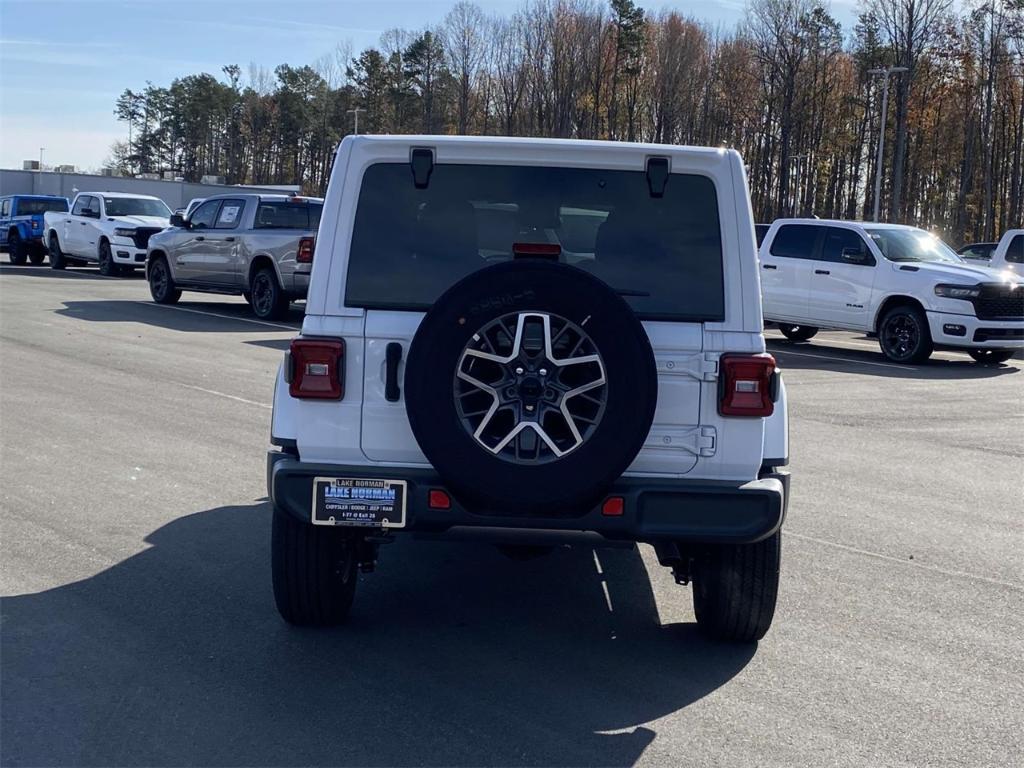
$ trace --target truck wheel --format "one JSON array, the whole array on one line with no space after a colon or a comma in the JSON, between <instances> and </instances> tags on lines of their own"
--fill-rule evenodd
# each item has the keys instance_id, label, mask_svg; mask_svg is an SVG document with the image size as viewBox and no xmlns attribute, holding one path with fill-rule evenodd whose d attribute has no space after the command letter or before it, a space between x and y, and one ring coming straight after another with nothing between
<instances>
[{"instance_id":1,"label":"truck wheel","mask_svg":"<svg viewBox=\"0 0 1024 768\"><path fill-rule=\"evenodd\" d=\"M64 255L60 247L58 238L55 233L51 233L48 244L50 267L55 270L64 270L67 265Z\"/></svg>"},{"instance_id":2,"label":"truck wheel","mask_svg":"<svg viewBox=\"0 0 1024 768\"><path fill-rule=\"evenodd\" d=\"M649 338L635 313L620 295L594 276L572 266L537 260L520 260L487 267L469 275L444 293L426 314L411 343L404 376L405 404L412 431L425 455L457 497L480 514L577 516L595 506L638 454L651 428L657 397L657 372Z\"/></svg>"},{"instance_id":3,"label":"truck wheel","mask_svg":"<svg viewBox=\"0 0 1024 768\"><path fill-rule=\"evenodd\" d=\"M819 329L815 327L799 325L789 325L781 324L778 326L781 333L789 340L800 342L809 340L817 334Z\"/></svg>"},{"instance_id":4,"label":"truck wheel","mask_svg":"<svg viewBox=\"0 0 1024 768\"><path fill-rule=\"evenodd\" d=\"M29 253L29 261L34 266L39 266L44 263L46 256L46 251L42 245L37 244L32 247Z\"/></svg>"},{"instance_id":5,"label":"truck wheel","mask_svg":"<svg viewBox=\"0 0 1024 768\"><path fill-rule=\"evenodd\" d=\"M1015 352L1014 350L976 349L972 349L967 352L976 362L985 365L997 365L1005 362L1011 358Z\"/></svg>"},{"instance_id":6,"label":"truck wheel","mask_svg":"<svg viewBox=\"0 0 1024 768\"><path fill-rule=\"evenodd\" d=\"M12 230L9 236L8 243L9 258L11 263L18 266L25 264L26 260L26 245L21 239L17 230Z\"/></svg>"},{"instance_id":7,"label":"truck wheel","mask_svg":"<svg viewBox=\"0 0 1024 768\"><path fill-rule=\"evenodd\" d=\"M102 241L99 248L98 263L100 274L109 277L117 276L121 273L118 266L113 260L112 253L108 242Z\"/></svg>"},{"instance_id":8,"label":"truck wheel","mask_svg":"<svg viewBox=\"0 0 1024 768\"><path fill-rule=\"evenodd\" d=\"M695 559L693 573L693 603L698 626L707 635L713 639L734 642L751 642L759 640L765 635L771 625L777 600L781 555L781 532L755 544L713 545Z\"/></svg>"},{"instance_id":9,"label":"truck wheel","mask_svg":"<svg viewBox=\"0 0 1024 768\"><path fill-rule=\"evenodd\" d=\"M181 290L177 289L165 259L157 256L149 268L148 280L152 298L158 304L172 304L177 303L181 296Z\"/></svg>"},{"instance_id":10,"label":"truck wheel","mask_svg":"<svg viewBox=\"0 0 1024 768\"><path fill-rule=\"evenodd\" d=\"M331 626L341 624L348 616L353 600L357 582L357 550L355 537L344 528L317 526L297 520L286 512L274 507L272 528L272 581L276 606L283 619L290 624L310 626Z\"/></svg>"},{"instance_id":11,"label":"truck wheel","mask_svg":"<svg viewBox=\"0 0 1024 768\"><path fill-rule=\"evenodd\" d=\"M912 306L902 304L887 311L880 322L878 332L880 348L887 359L897 363L921 363L929 358L933 350L933 345L927 320L922 310Z\"/></svg>"},{"instance_id":12,"label":"truck wheel","mask_svg":"<svg viewBox=\"0 0 1024 768\"><path fill-rule=\"evenodd\" d=\"M261 267L253 275L250 286L251 306L255 315L260 319L269 320L281 319L287 312L290 303L285 293L278 283L274 270L270 267Z\"/></svg>"}]
</instances>

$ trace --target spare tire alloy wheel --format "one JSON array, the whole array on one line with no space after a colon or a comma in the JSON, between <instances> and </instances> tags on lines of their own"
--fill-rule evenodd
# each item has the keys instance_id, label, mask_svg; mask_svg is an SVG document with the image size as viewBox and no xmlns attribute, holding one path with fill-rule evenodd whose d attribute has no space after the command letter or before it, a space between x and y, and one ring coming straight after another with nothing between
<instances>
[{"instance_id":1,"label":"spare tire alloy wheel","mask_svg":"<svg viewBox=\"0 0 1024 768\"><path fill-rule=\"evenodd\" d=\"M588 334L566 318L535 312L519 312L494 319L472 337L459 362L456 375L455 406L464 427L481 446L503 460L525 464L555 461L581 446L596 430L606 405L606 378L603 362Z\"/></svg>"},{"instance_id":2,"label":"spare tire alloy wheel","mask_svg":"<svg viewBox=\"0 0 1024 768\"><path fill-rule=\"evenodd\" d=\"M480 269L452 287L436 301L419 326L408 353L404 379L405 401L410 424L422 451L458 500L479 514L519 516L573 516L589 511L635 458L649 432L657 398L657 373L649 340L637 316L615 291L592 275L567 265L526 259Z\"/></svg>"}]
</instances>

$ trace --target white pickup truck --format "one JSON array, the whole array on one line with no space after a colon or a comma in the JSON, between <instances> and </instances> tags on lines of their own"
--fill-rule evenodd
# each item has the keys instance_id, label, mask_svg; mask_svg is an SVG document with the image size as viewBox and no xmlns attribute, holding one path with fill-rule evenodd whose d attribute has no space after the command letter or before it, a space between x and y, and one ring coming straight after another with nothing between
<instances>
[{"instance_id":1,"label":"white pickup truck","mask_svg":"<svg viewBox=\"0 0 1024 768\"><path fill-rule=\"evenodd\" d=\"M992 269L1007 270L1012 271L1019 275L1024 276L1024 229L1011 229L1004 233L993 253L988 264Z\"/></svg>"},{"instance_id":2,"label":"white pickup truck","mask_svg":"<svg viewBox=\"0 0 1024 768\"><path fill-rule=\"evenodd\" d=\"M956 349L968 352L978 363L1002 363L1024 347L1024 278L1008 270L962 259L935 236L914 227L891 224L811 219L776 219L759 249L764 320L776 323L788 339L806 342L822 328L876 333L883 354L892 361L902 363L924 362L934 349Z\"/></svg>"},{"instance_id":3,"label":"white pickup truck","mask_svg":"<svg viewBox=\"0 0 1024 768\"><path fill-rule=\"evenodd\" d=\"M145 264L149 237L168 227L171 211L163 201L156 197L112 192L82 192L76 196L69 213L49 212L44 215L44 242L48 250L51 269L64 269L67 263L97 263L102 275L111 276L125 274Z\"/></svg>"}]
</instances>

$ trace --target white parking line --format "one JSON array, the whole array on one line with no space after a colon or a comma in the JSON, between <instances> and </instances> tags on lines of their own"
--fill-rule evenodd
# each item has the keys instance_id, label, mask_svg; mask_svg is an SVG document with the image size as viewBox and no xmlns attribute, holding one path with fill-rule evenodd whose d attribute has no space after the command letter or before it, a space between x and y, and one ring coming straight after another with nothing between
<instances>
[{"instance_id":1,"label":"white parking line","mask_svg":"<svg viewBox=\"0 0 1024 768\"><path fill-rule=\"evenodd\" d=\"M254 405L266 409L272 410L273 405L254 401L233 395L221 392L192 385L184 384L179 384L179 386L189 389L229 399L247 404Z\"/></svg>"},{"instance_id":2,"label":"white parking line","mask_svg":"<svg viewBox=\"0 0 1024 768\"><path fill-rule=\"evenodd\" d=\"M224 319L278 328L295 332L301 329L295 326L267 321L230 315L171 305L156 304L152 302L136 301L136 304L143 306L174 310Z\"/></svg>"},{"instance_id":3,"label":"white parking line","mask_svg":"<svg viewBox=\"0 0 1024 768\"><path fill-rule=\"evenodd\" d=\"M787 349L772 349L772 353L777 353L785 355L793 355L841 362L854 365L866 365L904 370L915 371L920 369L912 366L857 360L832 356L791 351Z\"/></svg>"},{"instance_id":4,"label":"white parking line","mask_svg":"<svg viewBox=\"0 0 1024 768\"><path fill-rule=\"evenodd\" d=\"M791 537L822 545L837 548L849 552L941 574L946 576L970 579L1008 588L1017 591L1024 591L1024 585L1018 584L967 572L947 569L851 546L832 541L787 531L785 535Z\"/></svg>"}]
</instances>

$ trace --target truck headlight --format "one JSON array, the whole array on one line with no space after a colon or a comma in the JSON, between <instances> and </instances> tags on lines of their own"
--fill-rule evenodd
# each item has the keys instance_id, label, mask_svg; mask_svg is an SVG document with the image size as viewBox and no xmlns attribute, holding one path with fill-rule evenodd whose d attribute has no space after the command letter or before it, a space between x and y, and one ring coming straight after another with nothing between
<instances>
[{"instance_id":1,"label":"truck headlight","mask_svg":"<svg viewBox=\"0 0 1024 768\"><path fill-rule=\"evenodd\" d=\"M133 238L136 230L133 228L114 228L114 235L118 237L129 238Z\"/></svg>"},{"instance_id":2,"label":"truck headlight","mask_svg":"<svg viewBox=\"0 0 1024 768\"><path fill-rule=\"evenodd\" d=\"M934 291L937 296L956 299L969 300L980 296L980 286L975 286L955 285L941 284L935 286Z\"/></svg>"}]
</instances>

